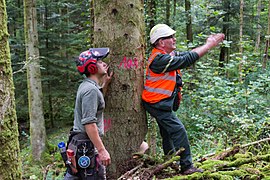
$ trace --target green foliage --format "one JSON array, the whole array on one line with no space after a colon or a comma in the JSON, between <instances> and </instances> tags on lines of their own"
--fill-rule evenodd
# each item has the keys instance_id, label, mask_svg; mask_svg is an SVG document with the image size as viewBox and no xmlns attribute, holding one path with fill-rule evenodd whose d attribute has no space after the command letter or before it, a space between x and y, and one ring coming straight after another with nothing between
<instances>
[{"instance_id":1,"label":"green foliage","mask_svg":"<svg viewBox=\"0 0 270 180\"><path fill-rule=\"evenodd\" d=\"M194 42L187 44L186 38L186 14L183 2L176 1L175 16L170 17L171 26L176 30L177 44L178 50L185 51L204 43L207 36L212 33L221 32L224 26L228 26L229 36L223 44L230 53L224 63L224 67L219 67L219 49L217 48L197 62L194 72L190 69L183 70L183 79L185 83L183 91L183 100L177 115L183 121L190 137L194 159L208 153L220 150L240 142L245 143L268 137L270 136L270 73L269 62L266 70L261 70L261 63L263 52L266 35L268 16L268 1L262 0L262 10L260 16L260 24L257 24L256 6L257 0L245 1L244 34L242 45L244 50L243 54L238 54L239 44L239 1L225 1L221 3L211 0L206 1L194 0L191 4L192 27ZM71 124L73 120L73 104L80 77L76 70L73 59L89 47L90 41L91 25L89 7L89 1L85 0L76 2L69 0L59 1L43 0L38 2L37 7L38 13L39 43L41 59L44 108L47 127L60 127L64 124ZM17 113L21 133L20 140L22 151L24 179L42 179L44 175L48 179L61 179L65 170L60 156L55 147L59 141L66 141L67 131L63 132L55 131L56 134L49 130L49 148L46 157L47 162L40 164L31 164L28 146L30 145L28 131L28 109L25 55L23 24L23 1L7 0L8 23L10 36L9 38L14 76ZM145 17L147 32L150 32L149 21L154 19L156 23L166 23L166 1L156 1L156 17L148 17L147 5L145 0ZM261 42L259 52L254 52L257 30L261 26ZM231 179L228 175L214 174L207 172L202 175L214 180L214 178ZM157 151L158 157L162 156L161 139L157 138ZM243 62L242 73L243 81L239 83L239 61ZM252 146L249 150L253 152L266 151L268 147L263 147L259 150ZM269 165L259 169L269 176ZM225 15L229 15L229 22L224 21ZM174 8L171 0L171 16ZM149 42L149 35L146 33L146 41ZM248 176L252 179L256 177Z\"/></svg>"},{"instance_id":2,"label":"green foliage","mask_svg":"<svg viewBox=\"0 0 270 180\"><path fill-rule=\"evenodd\" d=\"M253 153L246 151L245 155L241 153L231 155L227 157L223 160L215 160L210 158L205 160L200 163L196 163L197 167L204 169L204 173L195 173L191 175L185 176L175 176L172 178L166 178L172 180L195 179L224 179L269 179L269 156L268 151L262 151L259 153ZM269 144L265 144L269 149ZM240 150L244 152L244 149Z\"/></svg>"},{"instance_id":3,"label":"green foliage","mask_svg":"<svg viewBox=\"0 0 270 180\"><path fill-rule=\"evenodd\" d=\"M74 101L79 79L83 79L76 70L74 59L78 56L80 52L86 50L89 46L89 5L89 1L83 1L74 3L73 1L55 1L45 0L43 1L37 1L37 7L39 35L39 40L42 80L43 92L44 114L46 122L46 126L49 127L62 124L61 122L65 122L73 123L73 111ZM9 18L10 43L14 76L15 89L18 121L22 123L28 122L28 102L26 72L24 40L23 26L23 8L22 1L17 1L9 0L7 9Z\"/></svg>"},{"instance_id":4,"label":"green foliage","mask_svg":"<svg viewBox=\"0 0 270 180\"><path fill-rule=\"evenodd\" d=\"M30 151L31 153L30 146L22 146L20 155L23 163L23 179L45 179L49 180L52 179L56 180L57 179L62 180L64 176L66 169L64 165L64 163L60 154L58 150L57 144L62 141L66 142L68 134L70 127L68 126L69 127L64 127L55 129L51 129L48 133L47 146L48 147L45 153L42 155L44 160L41 162L33 162L31 158Z\"/></svg>"},{"instance_id":5,"label":"green foliage","mask_svg":"<svg viewBox=\"0 0 270 180\"><path fill-rule=\"evenodd\" d=\"M269 95L270 75L269 70L264 71L258 68L260 66L252 61L247 61L245 67L252 67L255 63L254 68L247 68L244 72L245 78L243 83L239 83L235 72L234 74L236 61L231 60L231 62L223 69L218 67L215 61L211 60L208 56L205 60L201 61L196 64L196 78L184 72L184 82L186 82L183 92L184 96L182 104L178 114L180 118L184 123L189 132L190 137L196 146L203 151L204 148L197 144L198 139L201 139L205 142L213 142L205 144L205 148L209 148L209 144L213 147L217 144L227 147L239 142L247 142L254 141L260 138L270 136L265 129L269 129L269 125L267 126L269 119ZM225 71L229 72L228 76L221 76L219 72L225 72ZM193 85L194 89L188 89L191 84Z\"/></svg>"}]
</instances>

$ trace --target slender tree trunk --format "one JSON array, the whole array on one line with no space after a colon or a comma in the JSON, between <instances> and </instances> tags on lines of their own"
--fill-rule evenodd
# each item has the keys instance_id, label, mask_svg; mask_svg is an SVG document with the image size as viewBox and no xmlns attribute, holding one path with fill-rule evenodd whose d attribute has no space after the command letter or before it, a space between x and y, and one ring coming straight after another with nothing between
<instances>
[{"instance_id":1,"label":"slender tree trunk","mask_svg":"<svg viewBox=\"0 0 270 180\"><path fill-rule=\"evenodd\" d=\"M154 25L155 27L156 15L156 0L149 0L148 3L148 15L150 20L149 21L149 27L150 25L149 29L151 29Z\"/></svg>"},{"instance_id":2,"label":"slender tree trunk","mask_svg":"<svg viewBox=\"0 0 270 180\"><path fill-rule=\"evenodd\" d=\"M157 127L156 129L157 124L155 118L153 117L149 114L148 121L149 121L149 125L148 138L147 142L149 145L149 149L150 153L149 154L154 157L156 155L157 141Z\"/></svg>"},{"instance_id":3,"label":"slender tree trunk","mask_svg":"<svg viewBox=\"0 0 270 180\"><path fill-rule=\"evenodd\" d=\"M256 15L257 22L257 26L256 24L257 30L257 37L256 39L255 50L253 51L258 52L260 44L261 28L260 21L260 17L262 5L261 4L261 0L258 0L257 5L257 17Z\"/></svg>"},{"instance_id":4,"label":"slender tree trunk","mask_svg":"<svg viewBox=\"0 0 270 180\"><path fill-rule=\"evenodd\" d=\"M187 39L188 43L193 43L193 39L192 24L191 9L191 5L190 0L185 0L185 6L186 20L187 18L186 25L186 31Z\"/></svg>"},{"instance_id":5,"label":"slender tree trunk","mask_svg":"<svg viewBox=\"0 0 270 180\"><path fill-rule=\"evenodd\" d=\"M146 35L147 33L146 40L147 47L146 50L147 54L149 54L150 53L152 48L150 42L149 38L150 30L155 26L156 20L156 0L149 0L145 3L147 3L147 11L146 9L148 16L148 18L146 18L146 24L148 24L147 28L146 29Z\"/></svg>"},{"instance_id":6,"label":"slender tree trunk","mask_svg":"<svg viewBox=\"0 0 270 180\"><path fill-rule=\"evenodd\" d=\"M24 0L24 20L25 28L26 60L29 62L27 70L28 90L29 109L30 123L30 130L32 153L33 159L38 161L41 160L41 156L45 149L46 134L45 129L45 124L43 112L42 93L41 79L40 64L38 44L38 31L37 27L36 4L36 0Z\"/></svg>"},{"instance_id":7,"label":"slender tree trunk","mask_svg":"<svg viewBox=\"0 0 270 180\"><path fill-rule=\"evenodd\" d=\"M225 35L225 36L228 40L229 36L229 20L230 12L229 14L230 10L230 1L228 0L223 0L223 7L225 8L226 14L224 15L223 22L223 26L222 31ZM219 62L219 67L224 67L225 62L228 57L228 48L226 47L221 47Z\"/></svg>"},{"instance_id":8,"label":"slender tree trunk","mask_svg":"<svg viewBox=\"0 0 270 180\"><path fill-rule=\"evenodd\" d=\"M143 15L144 10L142 1L138 0L123 0L119 1L110 0L106 1L95 1L95 16L94 39L94 47L109 47L111 52L107 59L111 65L111 67L114 71L114 76L109 89L106 95L106 99L105 118L106 122L111 122L111 127L104 137L105 146L106 146L112 158L112 165L109 166L108 170L111 177L110 179L114 179L122 173L119 170L126 166L122 164L132 157L132 153L137 152L140 145L144 139L147 131L146 114L141 104L141 94L143 89L144 73L144 60L145 52L144 29L145 29ZM106 11L103 10L106 6Z\"/></svg>"},{"instance_id":9,"label":"slender tree trunk","mask_svg":"<svg viewBox=\"0 0 270 180\"><path fill-rule=\"evenodd\" d=\"M189 43L193 43L193 38L192 25L191 8L191 4L190 0L185 0L185 7L186 23L186 31L187 45L189 45ZM188 69L189 69L191 74L195 77L196 77L195 69L196 63L192 64ZM188 85L188 89L193 89L195 87L193 83L191 83Z\"/></svg>"},{"instance_id":10,"label":"slender tree trunk","mask_svg":"<svg viewBox=\"0 0 270 180\"><path fill-rule=\"evenodd\" d=\"M174 0L173 3L173 17L175 21L176 14L177 0Z\"/></svg>"},{"instance_id":11,"label":"slender tree trunk","mask_svg":"<svg viewBox=\"0 0 270 180\"><path fill-rule=\"evenodd\" d=\"M268 27L266 39L266 43L265 48L263 61L262 66L263 69L266 69L267 61L269 57L268 52L269 54L270 40L270 0L269 0L268 7Z\"/></svg>"},{"instance_id":12,"label":"slender tree trunk","mask_svg":"<svg viewBox=\"0 0 270 180\"><path fill-rule=\"evenodd\" d=\"M240 58L239 67L239 82L242 82L242 75L243 77L242 73L243 57L243 14L244 4L244 0L240 0L240 20L239 35L239 54Z\"/></svg>"},{"instance_id":13,"label":"slender tree trunk","mask_svg":"<svg viewBox=\"0 0 270 180\"><path fill-rule=\"evenodd\" d=\"M166 0L166 23L169 27L171 23L170 22L170 0Z\"/></svg>"},{"instance_id":14,"label":"slender tree trunk","mask_svg":"<svg viewBox=\"0 0 270 180\"><path fill-rule=\"evenodd\" d=\"M12 73L10 53L9 45L8 41L7 18L6 5L5 0L0 0L0 13L1 11L0 20L0 145L1 149L0 154L0 180L22 179L21 160L19 154L20 151L19 146L18 135L19 137L15 103L14 90L14 86Z\"/></svg>"}]
</instances>

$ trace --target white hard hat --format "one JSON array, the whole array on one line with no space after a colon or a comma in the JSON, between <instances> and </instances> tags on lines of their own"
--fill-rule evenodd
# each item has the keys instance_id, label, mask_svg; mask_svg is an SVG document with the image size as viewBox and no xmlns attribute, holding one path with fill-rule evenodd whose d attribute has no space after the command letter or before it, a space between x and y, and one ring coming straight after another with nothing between
<instances>
[{"instance_id":1,"label":"white hard hat","mask_svg":"<svg viewBox=\"0 0 270 180\"><path fill-rule=\"evenodd\" d=\"M150 40L151 44L154 44L159 38L166 37L170 36L176 33L177 32L168 26L169 25L163 24L159 24L155 25L151 30L150 33Z\"/></svg>"}]
</instances>

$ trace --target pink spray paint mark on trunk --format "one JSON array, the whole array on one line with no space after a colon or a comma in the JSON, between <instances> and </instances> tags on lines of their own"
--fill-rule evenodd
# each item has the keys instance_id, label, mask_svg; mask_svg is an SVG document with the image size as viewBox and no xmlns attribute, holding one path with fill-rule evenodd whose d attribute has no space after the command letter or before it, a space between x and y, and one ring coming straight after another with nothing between
<instances>
[{"instance_id":1,"label":"pink spray paint mark on trunk","mask_svg":"<svg viewBox=\"0 0 270 180\"><path fill-rule=\"evenodd\" d=\"M108 130L111 128L112 124L111 123L111 119L110 118L108 119L104 119L104 132L110 131Z\"/></svg>"}]
</instances>

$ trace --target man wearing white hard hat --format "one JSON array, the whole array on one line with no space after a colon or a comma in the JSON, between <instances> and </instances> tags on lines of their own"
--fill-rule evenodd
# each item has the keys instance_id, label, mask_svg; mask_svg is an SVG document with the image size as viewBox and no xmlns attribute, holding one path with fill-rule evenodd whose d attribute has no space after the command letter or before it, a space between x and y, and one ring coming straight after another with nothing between
<instances>
[{"instance_id":1,"label":"man wearing white hard hat","mask_svg":"<svg viewBox=\"0 0 270 180\"><path fill-rule=\"evenodd\" d=\"M150 32L150 41L154 48L153 49L148 61L146 72L146 78L142 95L143 103L145 108L157 121L162 139L162 144L165 155L171 154L182 148L186 149L179 155L181 156L180 161L181 173L185 175L191 174L197 172L202 172L204 171L193 166L190 146L185 128L181 121L177 117L173 111L177 111L182 97L181 96L182 82L180 69L182 69L190 66L211 49L219 45L225 37L224 34L215 34L208 37L205 44L190 51L180 53L174 51L176 48L176 42L175 33L177 32L165 24L158 24L152 28Z\"/></svg>"}]
</instances>

